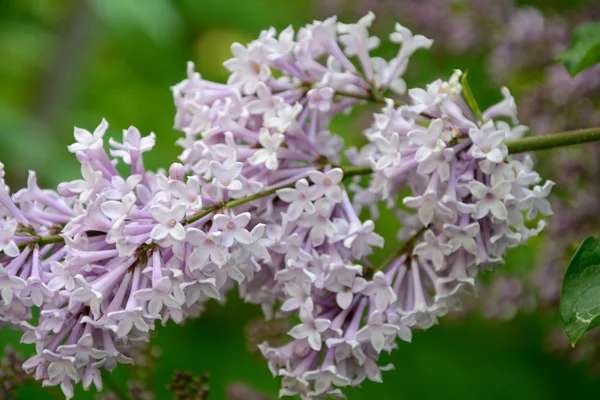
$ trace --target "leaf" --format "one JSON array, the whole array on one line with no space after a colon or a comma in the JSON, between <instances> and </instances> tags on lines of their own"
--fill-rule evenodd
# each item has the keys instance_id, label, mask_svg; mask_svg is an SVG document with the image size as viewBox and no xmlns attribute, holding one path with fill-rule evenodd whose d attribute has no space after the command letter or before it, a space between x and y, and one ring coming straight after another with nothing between
<instances>
[{"instance_id":1,"label":"leaf","mask_svg":"<svg viewBox=\"0 0 600 400\"><path fill-rule=\"evenodd\" d=\"M463 75L462 73L461 82L464 96L467 103L474 116L483 124L483 119L481 111L474 96L469 84L467 80L467 76L469 71L467 70Z\"/></svg>"},{"instance_id":2,"label":"leaf","mask_svg":"<svg viewBox=\"0 0 600 400\"><path fill-rule=\"evenodd\" d=\"M582 24L575 30L571 48L562 53L559 58L564 64L571 76L575 76L580 72L588 67L600 62L600 21Z\"/></svg>"},{"instance_id":3,"label":"leaf","mask_svg":"<svg viewBox=\"0 0 600 400\"><path fill-rule=\"evenodd\" d=\"M560 311L566 333L573 347L586 331L600 325L600 240L593 237L588 237L582 243L570 262L564 277L560 303Z\"/></svg>"}]
</instances>

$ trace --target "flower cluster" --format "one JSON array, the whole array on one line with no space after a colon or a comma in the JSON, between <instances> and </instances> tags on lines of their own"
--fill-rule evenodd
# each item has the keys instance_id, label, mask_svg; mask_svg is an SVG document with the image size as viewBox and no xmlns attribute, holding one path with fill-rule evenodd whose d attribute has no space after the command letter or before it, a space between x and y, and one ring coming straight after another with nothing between
<instances>
[{"instance_id":1,"label":"flower cluster","mask_svg":"<svg viewBox=\"0 0 600 400\"><path fill-rule=\"evenodd\" d=\"M227 84L205 81L190 62L186 79L172 88L177 112L174 125L182 131L180 162L157 174L145 170L141 155L154 146L154 135L143 137L134 127L124 131L122 143L109 139L110 151L104 150L105 121L92 133L76 128L76 143L68 147L81 163L82 179L60 184L56 192L39 189L33 172L26 188L13 194L1 184L0 321L24 330L23 342L35 343L37 352L23 367L46 385L60 385L67 398L73 396L73 382L102 389L100 368L114 369L118 363L132 363L128 351L134 343L147 340L156 320L181 322L200 313L205 300L222 298L226 290L237 286L245 301L261 305L267 318L295 318L299 322L289 332L289 342L280 347L264 341L259 347L274 375L282 377L281 395L299 395L307 400L343 396L340 387L358 385L365 379L381 381L380 353L393 350L397 338L410 342L412 329L427 329L449 310L458 307L457 293L472 286L478 271L501 262L506 249L525 242L545 226L541 220L533 228L525 222L552 213L547 198L553 182L542 185L529 157L510 157L505 141L522 136L527 128L517 124L516 105L505 87L502 101L482 113L479 120L461 98L460 70L427 86L408 90L402 75L413 52L431 46L432 41L397 24L389 39L401 47L391 61L369 55L381 42L367 31L375 17L370 13L353 24L341 24L334 18L314 22L295 32L291 27L279 33L270 28L246 46L232 45L233 58L224 63L231 74ZM328 130L331 118L369 100L386 104L365 134L367 146L346 151L351 166L341 166L343 140ZM374 265L368 257L385 242L374 230L379 200L395 211L404 225L398 239L405 242L384 265ZM373 220L360 220L362 208L369 207ZM36 324L31 317L33 305L41 309ZM406 104L390 98L392 94L406 95ZM396 208L400 200L413 214Z\"/></svg>"},{"instance_id":2,"label":"flower cluster","mask_svg":"<svg viewBox=\"0 0 600 400\"><path fill-rule=\"evenodd\" d=\"M81 381L86 390L93 384L101 390L100 367L113 370L118 363L132 363L128 353L128 344L146 340L156 321L181 323L188 316L196 316L202 311L202 303L210 298L219 299L223 291L233 286L231 278L240 281L255 268L251 262L239 263L234 259L247 259L250 251L256 259L268 258L259 243L265 225L255 224L251 234L246 228L250 220L249 213L215 212L218 196L210 194L211 190L225 192L220 182L206 182L195 176L186 177L182 164L173 164L167 173L149 173L144 168L142 153L154 147L154 134L143 138L137 129L131 127L123 133L123 143L110 139L110 157L102 143L108 123L103 121L93 133L80 129L75 130L76 143L68 147L81 163L82 179L61 183L56 192L38 189L35 173L30 174L27 187L10 196L3 183L0 190L5 217L2 228L4 257L0 269L1 321L21 327L25 332L22 341L36 344L37 354L24 363L24 369L47 385L60 385L67 398L73 395L72 383ZM41 309L36 326L30 324L32 306ZM119 162L129 166L130 172L125 178L116 170Z\"/></svg>"}]
</instances>

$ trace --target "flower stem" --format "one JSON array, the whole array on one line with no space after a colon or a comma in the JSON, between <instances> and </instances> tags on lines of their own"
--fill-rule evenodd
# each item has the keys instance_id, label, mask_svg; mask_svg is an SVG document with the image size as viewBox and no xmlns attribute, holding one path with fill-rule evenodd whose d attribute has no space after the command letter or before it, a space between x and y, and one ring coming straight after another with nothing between
<instances>
[{"instance_id":1,"label":"flower stem","mask_svg":"<svg viewBox=\"0 0 600 400\"><path fill-rule=\"evenodd\" d=\"M63 241L64 240L62 236L58 235L49 235L47 236L37 236L34 240L27 242L20 243L18 246L19 248L23 248L31 244L37 244L41 246L48 244L59 243Z\"/></svg>"},{"instance_id":2,"label":"flower stem","mask_svg":"<svg viewBox=\"0 0 600 400\"><path fill-rule=\"evenodd\" d=\"M513 154L568 146L596 141L600 141L600 127L561 132L543 136L535 136L506 142L509 154ZM275 194L278 190L286 188L293 187L294 183L274 187L265 191L241 198L218 204L204 209L197 214L185 220L184 224L189 224L199 220L211 213L224 209L229 209ZM337 166L343 170L345 178L354 176L367 175L374 171L368 166L347 166L341 165ZM17 246L23 248L30 244L34 244L43 245L62 242L64 239L59 235L51 235L47 236L38 236L32 241L21 243Z\"/></svg>"},{"instance_id":3,"label":"flower stem","mask_svg":"<svg viewBox=\"0 0 600 400\"><path fill-rule=\"evenodd\" d=\"M582 129L557 133L541 136L534 136L506 142L508 148L509 154L513 154L531 151L535 151L568 146L597 141L600 141L600 127L596 127L594 128Z\"/></svg>"},{"instance_id":4,"label":"flower stem","mask_svg":"<svg viewBox=\"0 0 600 400\"><path fill-rule=\"evenodd\" d=\"M185 220L185 224L189 224L199 220L211 213L223 209L233 208L249 202L275 194L279 190L294 187L295 183L278 186L271 189L238 199L233 200L215 205L207 208L203 210L199 213ZM373 170L369 167L357 166L337 166L342 169L345 177L370 174Z\"/></svg>"}]
</instances>

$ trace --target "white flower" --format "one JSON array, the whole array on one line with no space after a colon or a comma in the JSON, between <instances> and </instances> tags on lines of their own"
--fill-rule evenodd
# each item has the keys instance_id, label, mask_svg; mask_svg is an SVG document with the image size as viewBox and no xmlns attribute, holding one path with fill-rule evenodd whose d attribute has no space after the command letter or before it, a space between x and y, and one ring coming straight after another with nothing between
<instances>
[{"instance_id":1,"label":"white flower","mask_svg":"<svg viewBox=\"0 0 600 400\"><path fill-rule=\"evenodd\" d=\"M209 261L214 263L220 267L226 262L226 254L224 250L221 246L221 242L222 232L214 232L206 233L195 228L189 228L186 233L186 239L194 248L188 260L190 271L193 271L197 269L202 269Z\"/></svg>"},{"instance_id":2,"label":"white flower","mask_svg":"<svg viewBox=\"0 0 600 400\"><path fill-rule=\"evenodd\" d=\"M511 183L508 181L501 181L497 183L491 188L478 181L471 181L468 185L469 189L474 197L479 200L476 204L476 209L474 217L477 219L483 218L490 213L499 220L506 220L508 217L508 212L504 202L505 199L509 194L511 190Z\"/></svg>"},{"instance_id":3,"label":"white flower","mask_svg":"<svg viewBox=\"0 0 600 400\"><path fill-rule=\"evenodd\" d=\"M301 104L297 103L293 106L286 103L282 103L274 110L265 114L264 121L264 126L268 128L273 128L282 133L287 131L291 127L295 126L297 116L299 115L303 108Z\"/></svg>"},{"instance_id":4,"label":"white flower","mask_svg":"<svg viewBox=\"0 0 600 400\"><path fill-rule=\"evenodd\" d=\"M79 383L80 378L76 370L75 361L74 357L63 356L44 348L43 353L44 358L49 362L47 369L48 378L52 381L63 381L64 377Z\"/></svg>"},{"instance_id":5,"label":"white flower","mask_svg":"<svg viewBox=\"0 0 600 400\"><path fill-rule=\"evenodd\" d=\"M277 193L278 197L285 202L290 203L287 210L287 216L290 221L294 221L300 217L304 211L310 214L315 213L315 208L312 202L321 196L319 193L311 189L306 179L300 179L295 184L295 189L291 188L286 188L278 190Z\"/></svg>"},{"instance_id":6,"label":"white flower","mask_svg":"<svg viewBox=\"0 0 600 400\"><path fill-rule=\"evenodd\" d=\"M18 277L10 275L5 271L4 267L0 266L0 300L2 300L4 306L9 306L13 300L14 294L14 290L18 292L22 290L26 287L26 281Z\"/></svg>"},{"instance_id":7,"label":"white flower","mask_svg":"<svg viewBox=\"0 0 600 400\"><path fill-rule=\"evenodd\" d=\"M111 200L106 201L101 204L100 208L103 214L110 219L114 226L119 225L120 221L124 220L127 216L133 207L135 203L136 199L134 193L129 193L123 197L121 201L117 201Z\"/></svg>"},{"instance_id":8,"label":"white flower","mask_svg":"<svg viewBox=\"0 0 600 400\"><path fill-rule=\"evenodd\" d=\"M448 244L441 242L437 236L430 230L427 230L424 235L424 240L417 244L414 249L414 254L421 256L422 258L431 260L437 272L443 268L444 261L444 257L450 254L452 250L452 246Z\"/></svg>"},{"instance_id":9,"label":"white flower","mask_svg":"<svg viewBox=\"0 0 600 400\"><path fill-rule=\"evenodd\" d=\"M75 360L75 367L81 367L87 365L90 358L98 360L102 359L106 355L103 351L94 347L94 341L91 334L85 334L79 338L76 344L67 344L58 346L57 351L64 356L72 356Z\"/></svg>"},{"instance_id":10,"label":"white flower","mask_svg":"<svg viewBox=\"0 0 600 400\"><path fill-rule=\"evenodd\" d=\"M278 168L279 164L277 157L279 149L286 136L281 133L276 132L271 135L267 128L261 128L259 132L259 142L263 148L257 150L248 160L251 165L258 165L264 163L267 168L271 170L275 170Z\"/></svg>"},{"instance_id":11,"label":"white flower","mask_svg":"<svg viewBox=\"0 0 600 400\"><path fill-rule=\"evenodd\" d=\"M310 398L320 398L331 389L332 385L341 386L347 386L351 384L351 381L345 376L337 371L335 366L331 365L331 366L308 372L304 374L303 378L311 381L315 380L315 391L310 393ZM330 395L333 393L327 393Z\"/></svg>"},{"instance_id":12,"label":"white flower","mask_svg":"<svg viewBox=\"0 0 600 400\"><path fill-rule=\"evenodd\" d=\"M334 284L328 286L328 289L336 293L336 301L340 308L347 309L351 304L354 298L354 295L361 292L365 289L367 285L367 281L360 277L356 277L352 283L352 284L347 286L335 281Z\"/></svg>"},{"instance_id":13,"label":"white flower","mask_svg":"<svg viewBox=\"0 0 600 400\"><path fill-rule=\"evenodd\" d=\"M298 219L297 224L302 227L310 229L309 237L313 246L320 246L324 241L326 236L331 237L335 235L336 229L333 223L330 219L331 212L333 207L329 199L325 198L321 198L314 204L315 208L315 212L311 214L305 213Z\"/></svg>"},{"instance_id":14,"label":"white flower","mask_svg":"<svg viewBox=\"0 0 600 400\"><path fill-rule=\"evenodd\" d=\"M79 286L79 287L72 292L69 299L71 309L77 303L81 303L89 305L94 320L98 320L101 315L100 306L104 298L102 294L93 288L93 286L88 283L82 275L76 275L75 280Z\"/></svg>"},{"instance_id":15,"label":"white flower","mask_svg":"<svg viewBox=\"0 0 600 400\"><path fill-rule=\"evenodd\" d=\"M426 191L422 196L408 196L403 199L403 204L411 208L416 208L418 211L418 216L423 226L428 226L433 220L434 216L438 216L442 219L451 219L453 215L452 210L447 207L441 202L438 200L437 193L433 191Z\"/></svg>"},{"instance_id":16,"label":"white flower","mask_svg":"<svg viewBox=\"0 0 600 400\"><path fill-rule=\"evenodd\" d=\"M341 201L342 197L342 191L339 185L343 177L343 171L339 168L334 168L324 173L320 171L312 171L307 174L314 184L315 196L325 196L332 201L337 203Z\"/></svg>"},{"instance_id":17,"label":"white flower","mask_svg":"<svg viewBox=\"0 0 600 400\"><path fill-rule=\"evenodd\" d=\"M369 296L375 296L375 304L378 311L384 312L388 306L397 300L397 296L386 277L382 271L377 271L374 275L371 281L367 285L367 286L363 291L363 293Z\"/></svg>"},{"instance_id":18,"label":"white flower","mask_svg":"<svg viewBox=\"0 0 600 400\"><path fill-rule=\"evenodd\" d=\"M367 220L361 225L353 226L352 224L349 228L349 232L347 237L343 243L346 248L350 249L354 258L359 259L364 256L368 255L372 253L372 246L374 246L382 248L384 244L384 240L382 236L374 232L375 226L374 222L371 220Z\"/></svg>"},{"instance_id":19,"label":"white flower","mask_svg":"<svg viewBox=\"0 0 600 400\"><path fill-rule=\"evenodd\" d=\"M310 347L315 351L319 351L322 346L322 339L321 334L327 330L331 324L331 320L319 318L315 319L313 316L312 311L304 307L301 307L300 312L300 318L302 323L292 328L288 333L291 336L296 339L307 339Z\"/></svg>"},{"instance_id":20,"label":"white flower","mask_svg":"<svg viewBox=\"0 0 600 400\"><path fill-rule=\"evenodd\" d=\"M171 293L173 286L169 277L164 276L154 283L152 288L138 290L134 295L136 299L144 302L148 302L148 315L153 318L159 316L163 307L167 307L170 310L180 310L181 306L180 304Z\"/></svg>"},{"instance_id":21,"label":"white flower","mask_svg":"<svg viewBox=\"0 0 600 400\"><path fill-rule=\"evenodd\" d=\"M508 155L508 151L504 143L506 132L500 129L498 130L495 129L493 121L489 121L480 128L482 129L472 128L469 131L469 136L473 142L470 151L473 157L486 159L495 163L500 163Z\"/></svg>"},{"instance_id":22,"label":"white flower","mask_svg":"<svg viewBox=\"0 0 600 400\"><path fill-rule=\"evenodd\" d=\"M385 346L387 336L396 336L398 329L395 325L385 323L385 314L379 310L372 313L369 317L367 325L362 328L357 332L356 337L360 342L370 342L377 353L381 352Z\"/></svg>"},{"instance_id":23,"label":"white flower","mask_svg":"<svg viewBox=\"0 0 600 400\"><path fill-rule=\"evenodd\" d=\"M0 252L4 252L5 255L12 258L17 257L20 253L20 251L13 239L15 233L18 225L18 222L14 219L9 219L4 222L4 224L0 232Z\"/></svg>"},{"instance_id":24,"label":"white flower","mask_svg":"<svg viewBox=\"0 0 600 400\"><path fill-rule=\"evenodd\" d=\"M409 57L417 50L421 48L428 49L433 44L433 40L429 39L422 35L413 35L411 31L407 28L396 22L395 27L395 32L391 33L389 37L391 42L396 43L402 43L402 47L398 57L400 59L405 59Z\"/></svg>"},{"instance_id":25,"label":"white flower","mask_svg":"<svg viewBox=\"0 0 600 400\"><path fill-rule=\"evenodd\" d=\"M231 247L236 242L243 244L250 244L254 240L251 234L244 228L250 222L250 213L246 212L233 217L223 214L216 215L213 219L215 226L222 232L221 243L224 247Z\"/></svg>"},{"instance_id":26,"label":"white flower","mask_svg":"<svg viewBox=\"0 0 600 400\"><path fill-rule=\"evenodd\" d=\"M527 218L531 220L537 216L538 211L545 216L549 216L553 214L550 203L547 199L549 195L552 188L555 184L553 181L548 180L543 186L536 185L533 189L531 197L533 199L533 203L529 211L528 210Z\"/></svg>"},{"instance_id":27,"label":"white flower","mask_svg":"<svg viewBox=\"0 0 600 400\"><path fill-rule=\"evenodd\" d=\"M185 298L187 307L196 303L202 298L213 298L218 300L220 299L220 295L219 291L216 286L216 282L215 278L210 278L206 279L200 279L196 281L181 283L181 289L185 291L186 295Z\"/></svg>"},{"instance_id":28,"label":"white flower","mask_svg":"<svg viewBox=\"0 0 600 400\"><path fill-rule=\"evenodd\" d=\"M108 128L108 122L104 118L92 134L87 130L75 127L74 130L74 136L77 142L68 146L68 150L72 153L75 153L79 151L93 150L97 150L102 148L103 144L103 138L107 128Z\"/></svg>"},{"instance_id":29,"label":"white flower","mask_svg":"<svg viewBox=\"0 0 600 400\"><path fill-rule=\"evenodd\" d=\"M329 111L335 91L330 87L325 87L323 88L313 88L307 92L308 103L309 109L316 109L322 112L326 112Z\"/></svg>"},{"instance_id":30,"label":"white flower","mask_svg":"<svg viewBox=\"0 0 600 400\"><path fill-rule=\"evenodd\" d=\"M468 252L477 256L478 248L474 238L479 235L480 229L479 223L474 222L464 226L459 226L451 224L444 224L443 228L444 230L444 234L450 238L447 244L451 246L453 253L462 247Z\"/></svg>"},{"instance_id":31,"label":"white flower","mask_svg":"<svg viewBox=\"0 0 600 400\"><path fill-rule=\"evenodd\" d=\"M446 148L440 151L435 151L426 159L420 163L417 169L418 173L426 176L435 171L438 173L441 181L446 182L450 177L450 163L455 157L454 149L450 148Z\"/></svg>"},{"instance_id":32,"label":"white flower","mask_svg":"<svg viewBox=\"0 0 600 400\"><path fill-rule=\"evenodd\" d=\"M201 186L200 179L196 176L189 176L185 185L182 181L176 180L170 180L168 184L169 186L169 191L182 203L189 207L193 211L199 211L203 206L200 191Z\"/></svg>"},{"instance_id":33,"label":"white flower","mask_svg":"<svg viewBox=\"0 0 600 400\"><path fill-rule=\"evenodd\" d=\"M444 122L440 119L436 119L431 122L427 131L421 130L412 130L407 134L411 141L418 145L419 147L415 156L415 160L420 163L428 159L434 151L440 151L446 147L446 143L442 139L442 134L444 131Z\"/></svg>"},{"instance_id":34,"label":"white flower","mask_svg":"<svg viewBox=\"0 0 600 400\"><path fill-rule=\"evenodd\" d=\"M101 191L108 183L104 178L101 171L94 170L92 166L84 162L81 166L81 172L83 179L75 180L70 182L66 185L69 191L75 194L79 194L79 200L84 203L93 198L93 196Z\"/></svg>"},{"instance_id":35,"label":"white flower","mask_svg":"<svg viewBox=\"0 0 600 400\"><path fill-rule=\"evenodd\" d=\"M234 190L238 190L242 189L242 183L237 179L240 175L241 171L243 167L243 163L239 162L226 162L223 164L212 159L209 164L210 170L213 176L213 183L225 189Z\"/></svg>"},{"instance_id":36,"label":"white flower","mask_svg":"<svg viewBox=\"0 0 600 400\"><path fill-rule=\"evenodd\" d=\"M131 125L127 130L123 130L123 142L122 144L110 138L108 143L115 149L111 149L110 152L111 156L122 158L124 163L130 165L132 161L132 157L131 154L147 152L154 147L156 135L152 133L146 137L142 137L140 131Z\"/></svg>"},{"instance_id":37,"label":"white flower","mask_svg":"<svg viewBox=\"0 0 600 400\"><path fill-rule=\"evenodd\" d=\"M50 266L52 274L52 279L48 282L47 286L53 291L57 291L63 288L71 292L75 287L75 281L70 269L65 268L61 263L55 261L51 261Z\"/></svg>"},{"instance_id":38,"label":"white flower","mask_svg":"<svg viewBox=\"0 0 600 400\"><path fill-rule=\"evenodd\" d=\"M287 296L286 301L282 305L280 310L288 312L301 308L299 307L304 307L308 309L314 309L313 300L310 294L305 291L303 287L292 281L284 284L284 290Z\"/></svg>"},{"instance_id":39,"label":"white flower","mask_svg":"<svg viewBox=\"0 0 600 400\"><path fill-rule=\"evenodd\" d=\"M116 332L117 337L122 338L127 336L135 326L137 330L145 333L149 331L150 327L149 326L143 317L143 311L142 307L136 307L134 308L110 312L107 314L108 318L116 322L117 324Z\"/></svg>"},{"instance_id":40,"label":"white flower","mask_svg":"<svg viewBox=\"0 0 600 400\"><path fill-rule=\"evenodd\" d=\"M228 83L234 85L239 85L245 94L251 94L255 93L260 82L268 80L271 76L271 72L267 63L268 52L260 42L251 42L247 48L238 43L232 44L231 49L234 57L224 62L224 66L232 73L228 79Z\"/></svg>"},{"instance_id":41,"label":"white flower","mask_svg":"<svg viewBox=\"0 0 600 400\"><path fill-rule=\"evenodd\" d=\"M503 96L503 100L487 109L482 114L484 121L486 121L502 116L511 118L513 124L518 124L517 112L517 108L516 103L514 98L511 94L508 88L504 86L500 89Z\"/></svg>"},{"instance_id":42,"label":"white flower","mask_svg":"<svg viewBox=\"0 0 600 400\"><path fill-rule=\"evenodd\" d=\"M374 157L374 169L379 171L389 167L399 167L401 163L402 157L400 149L400 140L397 132L393 132L388 141L380 132L379 132L371 136L371 141L376 144L379 150L382 154L377 156L377 158Z\"/></svg>"},{"instance_id":43,"label":"white flower","mask_svg":"<svg viewBox=\"0 0 600 400\"><path fill-rule=\"evenodd\" d=\"M368 51L378 47L380 43L380 38L373 36L369 36L368 28L370 27L375 18L375 14L369 11L366 15L361 18L357 23L349 24L337 23L337 29L340 34L339 41L345 46L344 51L348 56L358 55L360 57L368 56Z\"/></svg>"},{"instance_id":44,"label":"white flower","mask_svg":"<svg viewBox=\"0 0 600 400\"><path fill-rule=\"evenodd\" d=\"M179 242L183 241L185 237L185 230L181 222L185 218L186 210L186 206L181 203L174 203L170 209L163 205L159 204L153 205L151 208L152 217L159 223L152 229L150 236L153 240L162 240L171 237L174 241Z\"/></svg>"}]
</instances>

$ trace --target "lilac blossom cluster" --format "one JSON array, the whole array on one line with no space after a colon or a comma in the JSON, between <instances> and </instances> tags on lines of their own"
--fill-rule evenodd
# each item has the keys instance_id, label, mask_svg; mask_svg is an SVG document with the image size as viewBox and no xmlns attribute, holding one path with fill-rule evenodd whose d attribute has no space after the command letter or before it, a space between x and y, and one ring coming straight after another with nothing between
<instances>
[{"instance_id":1,"label":"lilac blossom cluster","mask_svg":"<svg viewBox=\"0 0 600 400\"><path fill-rule=\"evenodd\" d=\"M233 45L234 58L224 64L233 73L227 85L214 85L190 71L187 80L173 88L178 109L177 126L186 133L182 162L194 172L210 179L207 166L213 159L223 164L242 163L240 176L252 183L257 175L271 188L293 181L293 187L277 190L275 194L247 206L267 226L265 244L271 259L261 263L254 278L240 283L241 292L247 301L261 304L268 317L297 315L301 322L288 332L293 340L283 346L259 345L274 375L282 376L283 388L280 394L317 398L343 395L338 387L360 384L365 378L380 382L382 366L376 364L381 352L393 349L396 337L409 342L412 328L425 329L457 304L457 292L472 285L479 270L501 262L505 250L527 241L544 227L542 220L533 228L525 227L524 212L529 220L552 213L546 198L553 184L537 185L541 181L528 156L518 160L508 156L504 140L520 138L527 128L516 124L516 105L507 89L503 89L504 99L483 113L483 121L476 123L460 96L459 70L447 81L437 80L424 89L409 89L410 105L398 105L389 100L365 134L370 143L360 150L350 150L347 155L356 167L375 171L367 188L357 182L341 187L344 169L336 168L342 141L326 130L331 117L388 88L402 95L407 88L399 75L406 67L406 58L417 48L431 46L431 41L398 25L390 40L403 44L397 56L389 62L368 55L379 41L367 34L373 17L370 13L356 24L341 24L332 19L306 26L294 36L290 27L277 36L274 30L266 31L247 46ZM372 266L367 256L384 242L373 230L375 223L358 219L361 208L385 200L392 209L406 184L416 196L403 198L406 205L417 210L414 218L397 211L406 224L400 238L410 242L384 267ZM271 70L278 69L283 77L273 78ZM346 57L356 56L355 64Z\"/></svg>"},{"instance_id":2,"label":"lilac blossom cluster","mask_svg":"<svg viewBox=\"0 0 600 400\"><path fill-rule=\"evenodd\" d=\"M447 81L438 80L422 88L408 89L402 77L413 52L431 47L432 41L397 24L389 39L401 47L390 61L369 54L381 41L368 33L375 16L371 12L354 24L342 24L334 18L313 22L295 32L291 27L277 33L272 27L246 46L233 44L233 58L223 64L232 73L226 85L203 80L190 62L186 79L172 88L176 108L175 127L182 131L180 162L156 173L145 170L141 154L154 147L154 135L143 137L135 127L124 131L122 143L110 138L108 153L104 147L105 121L93 132L75 129L76 143L68 147L81 163L82 179L60 184L56 192L40 189L32 172L26 188L12 194L1 184L0 322L25 330L22 341L36 345L37 354L25 362L23 367L46 385L60 385L67 398L73 396L73 382L102 389L101 368L113 370L118 363L132 363L128 350L137 342L147 341L156 321L181 323L185 318L199 315L206 299L221 299L229 288L237 287L245 301L261 305L267 318L297 318L286 345L275 346L265 342L259 346L274 375L282 378L281 396L300 394L305 400L344 396L339 387L359 385L363 380L382 381L379 354L393 350L397 339L411 341L411 329L427 329L448 311L459 306L457 293L472 287L478 272L501 262L505 250L525 242L545 226L536 216L552 214L547 198L553 182L542 183L529 157L510 157L505 141L521 137L527 129L517 123L515 100L504 87L502 100L476 118L461 97L460 70ZM367 100L386 104L365 134L368 145L345 152L352 165L341 166L343 139L328 130L332 118ZM398 240L405 242L384 265L373 265L368 257L385 243L371 220L360 220L361 209L368 207L375 221L379 200L395 211L404 224ZM407 104L391 99L392 95L406 95ZM41 310L35 324L31 311L34 306ZM400 201L413 212L400 211L395 205ZM359 176L371 174L367 183ZM404 198L406 187L413 195Z\"/></svg>"},{"instance_id":3,"label":"lilac blossom cluster","mask_svg":"<svg viewBox=\"0 0 600 400\"><path fill-rule=\"evenodd\" d=\"M597 20L600 15L598 4L591 2L556 13L550 4L540 4L540 8L518 5L513 1L467 0L464 7L456 7L456 3L439 0L421 0L396 2L385 0L368 0L355 2L353 8L338 0L328 0L317 5L321 12L329 13L334 12L360 15L366 8L392 19L400 18L436 41L436 50L443 49L450 53L458 54L479 52L485 61L487 75L498 84L511 84L520 105L519 116L537 134L543 135L558 130L574 129L597 125L600 121L600 64L592 65L572 78L557 57L570 46L574 29L582 23ZM558 156L561 162L546 162L542 155L543 173L557 181L557 185L569 189L569 198L554 198L555 222L547 233L535 267L525 266L524 276L498 276L488 284L478 286L479 297L487 300L467 299L468 304L463 311L481 306L484 316L493 319L508 320L519 312L529 312L535 309L548 311L555 316L564 272L579 237L596 234L597 219L594 206L598 201L599 195L594 184L598 168L598 146L594 144L582 149L562 149L550 155L555 160ZM594 347L595 336L583 337L584 344L573 350L563 332L561 346L555 346L560 336L551 332L549 339L553 344L552 349L559 347L577 361L583 359L582 352ZM589 356L598 358L596 350L588 350ZM537 84L529 85L533 78Z\"/></svg>"}]
</instances>

